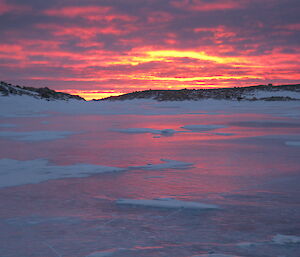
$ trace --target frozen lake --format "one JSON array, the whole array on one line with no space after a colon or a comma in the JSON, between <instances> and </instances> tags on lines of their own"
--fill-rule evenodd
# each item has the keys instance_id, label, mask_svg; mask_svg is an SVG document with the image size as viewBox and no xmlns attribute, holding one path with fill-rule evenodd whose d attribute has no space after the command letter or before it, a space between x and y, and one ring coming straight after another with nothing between
<instances>
[{"instance_id":1,"label":"frozen lake","mask_svg":"<svg viewBox=\"0 0 300 257\"><path fill-rule=\"evenodd\" d=\"M300 250L300 102L237 102L212 100L197 102L161 102L136 100L127 102L50 102L22 97L0 97L0 257L53 257L148 256L193 257L200 256L223 257L235 256L246 257L298 257Z\"/></svg>"}]
</instances>

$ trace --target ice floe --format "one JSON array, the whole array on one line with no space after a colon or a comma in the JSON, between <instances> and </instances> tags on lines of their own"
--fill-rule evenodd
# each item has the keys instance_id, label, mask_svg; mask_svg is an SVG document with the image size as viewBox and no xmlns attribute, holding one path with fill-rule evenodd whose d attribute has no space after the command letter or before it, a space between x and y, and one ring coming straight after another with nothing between
<instances>
[{"instance_id":1,"label":"ice floe","mask_svg":"<svg viewBox=\"0 0 300 257\"><path fill-rule=\"evenodd\" d=\"M299 244L300 242L300 236L286 235L278 234L272 238L272 242L276 244L284 245L285 244Z\"/></svg>"},{"instance_id":2,"label":"ice floe","mask_svg":"<svg viewBox=\"0 0 300 257\"><path fill-rule=\"evenodd\" d=\"M116 202L117 204L122 205L143 206L146 207L169 208L174 208L195 209L199 210L212 209L219 209L219 206L211 204L208 204L196 202L178 200L171 198L158 198L156 199L150 199L152 200L146 199L118 199Z\"/></svg>"},{"instance_id":3,"label":"ice floe","mask_svg":"<svg viewBox=\"0 0 300 257\"><path fill-rule=\"evenodd\" d=\"M149 164L142 166L130 166L129 169L134 169L151 170L155 170L174 169L189 169L193 167L193 163L191 163L180 161L173 160L167 159L162 159L160 160L164 163L158 164Z\"/></svg>"},{"instance_id":4,"label":"ice floe","mask_svg":"<svg viewBox=\"0 0 300 257\"><path fill-rule=\"evenodd\" d=\"M62 139L75 134L79 134L77 132L65 131L28 131L24 132L12 131L0 131L0 137L17 141L49 141L53 140Z\"/></svg>"},{"instance_id":5,"label":"ice floe","mask_svg":"<svg viewBox=\"0 0 300 257\"><path fill-rule=\"evenodd\" d=\"M184 125L186 126L182 126L181 128L194 132L204 132L213 130L221 128L225 128L227 126L219 125Z\"/></svg>"}]
</instances>

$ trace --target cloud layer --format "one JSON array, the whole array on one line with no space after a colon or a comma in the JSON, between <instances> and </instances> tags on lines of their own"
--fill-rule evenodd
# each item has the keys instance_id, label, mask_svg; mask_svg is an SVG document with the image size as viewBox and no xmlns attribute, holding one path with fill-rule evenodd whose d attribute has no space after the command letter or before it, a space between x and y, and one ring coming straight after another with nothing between
<instances>
[{"instance_id":1,"label":"cloud layer","mask_svg":"<svg viewBox=\"0 0 300 257\"><path fill-rule=\"evenodd\" d=\"M300 22L298 12L300 5L299 0L243 0L239 1L227 0L114 0L55 0L51 1L33 0L24 1L18 0L0 0L0 75L2 80L29 86L48 86L58 90L77 93L90 98L152 88L194 88L224 86L240 86L265 83L283 84L288 83L300 83L300 56L299 52Z\"/></svg>"}]
</instances>

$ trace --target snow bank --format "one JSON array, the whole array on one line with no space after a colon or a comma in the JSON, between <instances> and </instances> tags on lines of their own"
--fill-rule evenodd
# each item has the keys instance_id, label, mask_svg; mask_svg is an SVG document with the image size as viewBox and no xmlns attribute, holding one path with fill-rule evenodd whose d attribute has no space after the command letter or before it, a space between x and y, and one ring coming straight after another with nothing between
<instances>
[{"instance_id":1,"label":"snow bank","mask_svg":"<svg viewBox=\"0 0 300 257\"><path fill-rule=\"evenodd\" d=\"M49 141L53 140L62 139L75 134L79 134L77 132L65 131L29 131L25 132L7 131L0 131L0 137L8 138L13 140L20 141Z\"/></svg>"},{"instance_id":2,"label":"snow bank","mask_svg":"<svg viewBox=\"0 0 300 257\"><path fill-rule=\"evenodd\" d=\"M145 199L120 199L116 201L117 204L122 205L127 205L140 206L149 207L168 208L177 208L192 209L196 209L200 210L205 209L219 209L218 205L207 204L195 202L183 201L170 198L160 198L151 200Z\"/></svg>"},{"instance_id":3,"label":"snow bank","mask_svg":"<svg viewBox=\"0 0 300 257\"><path fill-rule=\"evenodd\" d=\"M300 92L294 91L285 90L271 91L267 91L257 90L257 91L249 93L246 93L244 97L252 99L250 98L256 97L257 99L271 97L290 97L296 99L300 99Z\"/></svg>"},{"instance_id":4,"label":"snow bank","mask_svg":"<svg viewBox=\"0 0 300 257\"><path fill-rule=\"evenodd\" d=\"M133 169L152 170L156 170L173 169L188 169L193 167L193 163L184 162L180 161L165 159L161 159L162 163L163 162L165 163L157 164L149 164L142 166L131 166L128 168Z\"/></svg>"},{"instance_id":5,"label":"snow bank","mask_svg":"<svg viewBox=\"0 0 300 257\"><path fill-rule=\"evenodd\" d=\"M75 100L63 101L48 101L23 95L24 96L0 96L0 117L43 117L50 116L52 112L73 115L91 114L108 115L122 115L126 114L143 115L163 115L194 114L198 113L203 114L207 114L212 113L217 114L221 112L222 114L231 113L251 113L256 112L269 114L292 115L299 118L299 101L284 101L275 103L271 101L240 101L222 100L208 99L197 101L163 102L158 102L154 100L145 100L145 99L121 101L89 101L87 102Z\"/></svg>"},{"instance_id":6,"label":"snow bank","mask_svg":"<svg viewBox=\"0 0 300 257\"><path fill-rule=\"evenodd\" d=\"M123 171L124 169L116 167L111 167L98 165L84 164L77 164L65 166L60 166L52 165L46 160L42 159L23 161L8 159L0 159L0 188L5 187L15 186L27 184L33 184L38 183L49 180L76 177L76 178L89 176L93 174L96 174L108 172L114 172Z\"/></svg>"},{"instance_id":7,"label":"snow bank","mask_svg":"<svg viewBox=\"0 0 300 257\"><path fill-rule=\"evenodd\" d=\"M296 236L288 235L277 234L277 235L273 237L272 241L273 243L282 245L287 244L299 244L300 242L300 236Z\"/></svg>"},{"instance_id":8,"label":"snow bank","mask_svg":"<svg viewBox=\"0 0 300 257\"><path fill-rule=\"evenodd\" d=\"M161 135L170 136L174 134L175 132L179 132L172 129L167 129L159 130L148 128L128 128L126 129L113 129L113 131L122 133L135 134L141 134L146 133L157 134Z\"/></svg>"},{"instance_id":9,"label":"snow bank","mask_svg":"<svg viewBox=\"0 0 300 257\"><path fill-rule=\"evenodd\" d=\"M186 126L182 126L181 128L192 131L193 132L202 132L209 131L221 128L225 128L225 126L221 125L184 125Z\"/></svg>"}]
</instances>

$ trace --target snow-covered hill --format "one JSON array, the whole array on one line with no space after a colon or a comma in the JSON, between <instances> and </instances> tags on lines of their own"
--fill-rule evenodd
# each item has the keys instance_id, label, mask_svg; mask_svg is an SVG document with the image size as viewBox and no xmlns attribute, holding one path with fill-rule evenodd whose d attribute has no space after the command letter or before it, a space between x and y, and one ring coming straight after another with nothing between
<instances>
[{"instance_id":1,"label":"snow-covered hill","mask_svg":"<svg viewBox=\"0 0 300 257\"><path fill-rule=\"evenodd\" d=\"M210 89L193 89L171 90L154 90L138 91L118 96L112 96L101 100L120 100L143 99L152 99L160 101L173 101L194 100L213 99L236 100L246 100L255 101L259 100L270 101L279 101L300 100L300 84L275 86L271 85L265 85L245 87L224 88Z\"/></svg>"},{"instance_id":2,"label":"snow-covered hill","mask_svg":"<svg viewBox=\"0 0 300 257\"><path fill-rule=\"evenodd\" d=\"M25 95L40 99L53 100L69 100L73 99L80 100L84 100L82 97L61 92L57 92L46 87L42 88L27 87L23 87L12 85L8 83L1 81L0 84L0 96L19 95Z\"/></svg>"}]
</instances>

